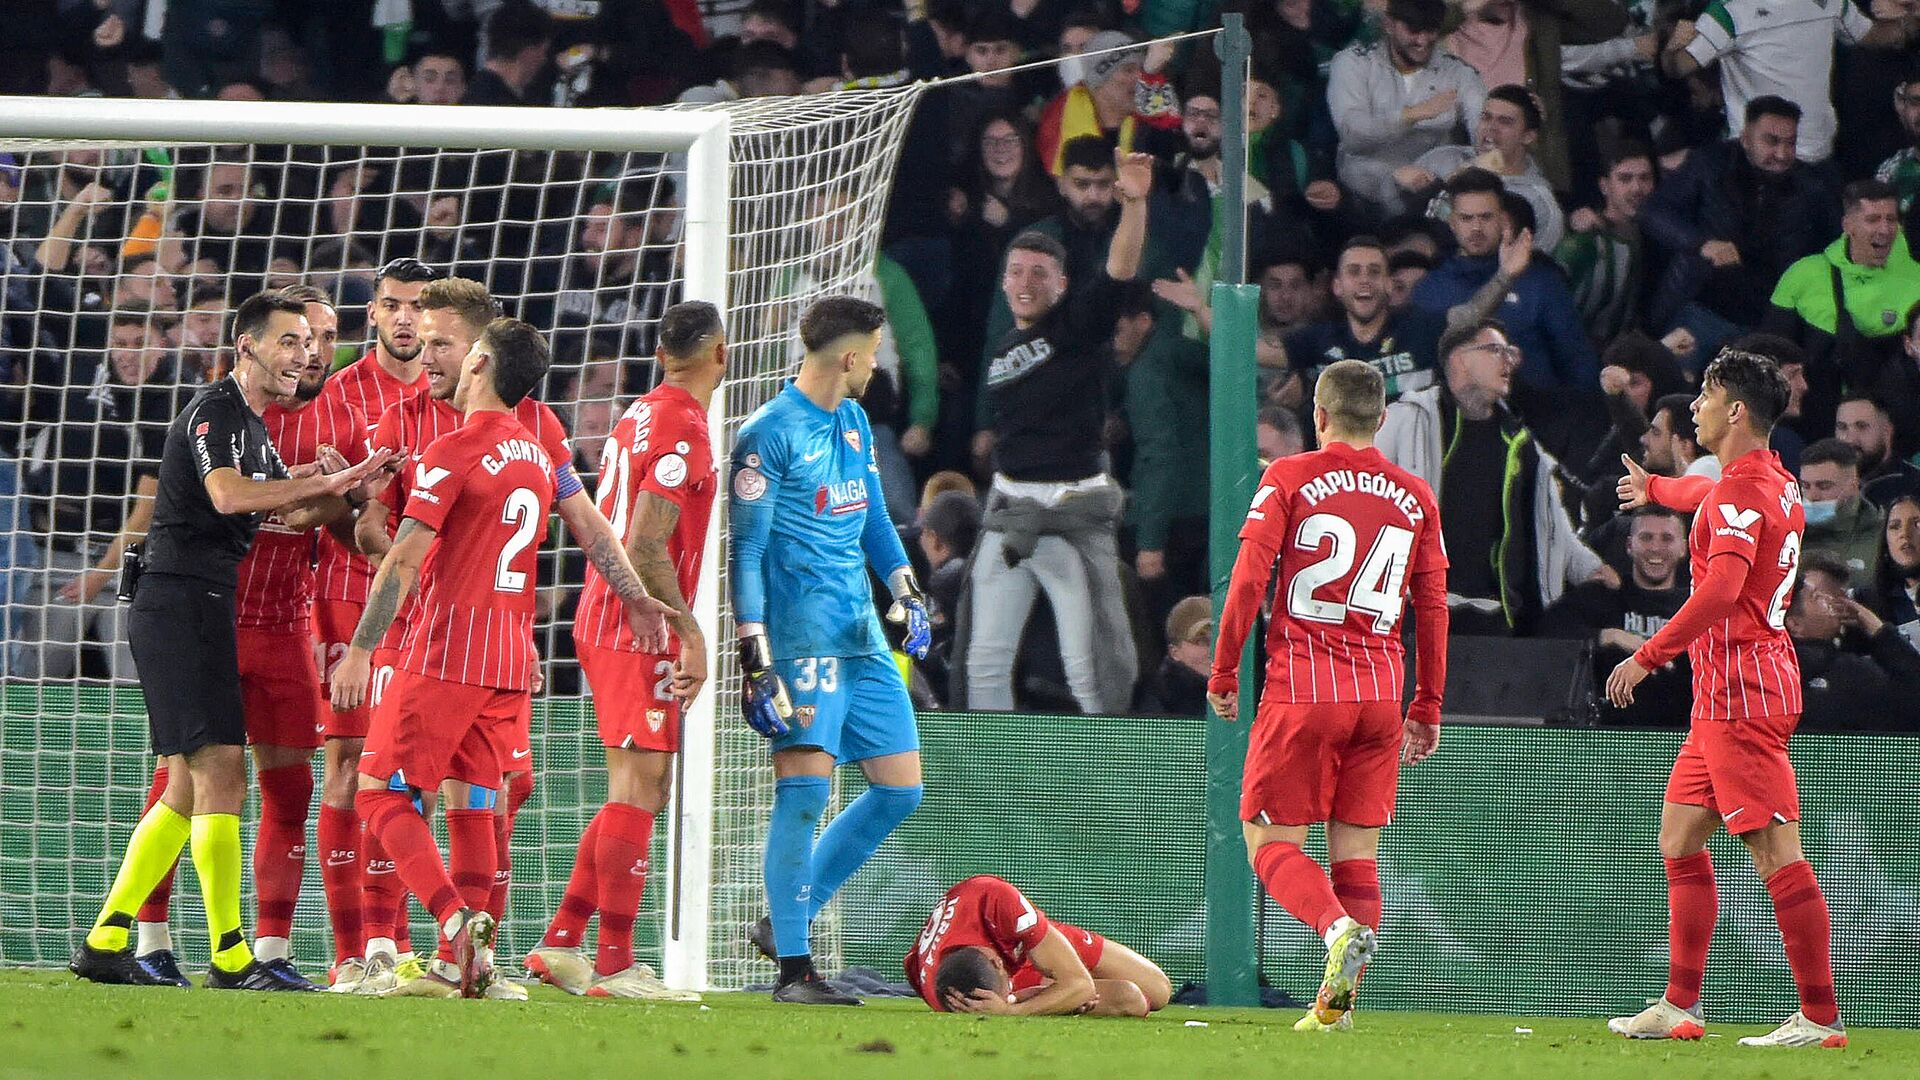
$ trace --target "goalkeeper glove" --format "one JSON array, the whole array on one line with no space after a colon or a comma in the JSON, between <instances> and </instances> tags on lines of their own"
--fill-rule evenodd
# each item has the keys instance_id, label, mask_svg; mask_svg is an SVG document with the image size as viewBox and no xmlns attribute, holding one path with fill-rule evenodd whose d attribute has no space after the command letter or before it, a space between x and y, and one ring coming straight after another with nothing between
<instances>
[{"instance_id":1,"label":"goalkeeper glove","mask_svg":"<svg viewBox=\"0 0 1920 1080\"><path fill-rule=\"evenodd\" d=\"M927 657L931 642L931 623L925 595L919 587L910 568L903 567L890 575L889 584L894 596L894 601L887 614L888 620L906 629L902 649L918 660Z\"/></svg>"},{"instance_id":2,"label":"goalkeeper glove","mask_svg":"<svg viewBox=\"0 0 1920 1080\"><path fill-rule=\"evenodd\" d=\"M788 721L793 713L791 702L784 684L773 668L769 641L763 630L744 634L738 641L739 658L743 674L743 712L749 725L763 737L774 738L787 734L790 729Z\"/></svg>"}]
</instances>

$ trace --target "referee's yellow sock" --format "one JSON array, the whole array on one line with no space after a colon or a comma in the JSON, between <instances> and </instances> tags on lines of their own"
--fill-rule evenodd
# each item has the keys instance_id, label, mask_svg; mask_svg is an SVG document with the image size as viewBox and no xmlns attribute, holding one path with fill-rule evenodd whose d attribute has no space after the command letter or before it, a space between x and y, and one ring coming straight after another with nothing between
<instances>
[{"instance_id":1,"label":"referee's yellow sock","mask_svg":"<svg viewBox=\"0 0 1920 1080\"><path fill-rule=\"evenodd\" d=\"M239 817L232 814L194 815L191 824L193 861L198 875L209 928L213 966L225 972L238 972L249 965L253 958L241 927L241 884L243 857Z\"/></svg>"},{"instance_id":2,"label":"referee's yellow sock","mask_svg":"<svg viewBox=\"0 0 1920 1080\"><path fill-rule=\"evenodd\" d=\"M189 820L162 802L157 802L143 817L130 838L124 857L96 923L86 939L91 948L117 952L127 947L129 929L139 908L176 862L190 835Z\"/></svg>"}]
</instances>

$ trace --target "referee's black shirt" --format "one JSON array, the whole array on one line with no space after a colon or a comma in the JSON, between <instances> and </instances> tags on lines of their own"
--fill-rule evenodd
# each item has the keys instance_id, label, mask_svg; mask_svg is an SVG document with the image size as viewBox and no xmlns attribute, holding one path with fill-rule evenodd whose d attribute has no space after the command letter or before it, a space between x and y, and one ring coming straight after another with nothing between
<instances>
[{"instance_id":1,"label":"referee's black shirt","mask_svg":"<svg viewBox=\"0 0 1920 1080\"><path fill-rule=\"evenodd\" d=\"M152 525L146 537L145 572L193 577L230 590L237 586L237 571L265 514L221 514L215 509L204 482L207 475L219 468L233 468L244 478L259 481L285 479L289 475L260 416L250 408L237 382L231 376L198 392L168 428L159 471L159 487Z\"/></svg>"}]
</instances>

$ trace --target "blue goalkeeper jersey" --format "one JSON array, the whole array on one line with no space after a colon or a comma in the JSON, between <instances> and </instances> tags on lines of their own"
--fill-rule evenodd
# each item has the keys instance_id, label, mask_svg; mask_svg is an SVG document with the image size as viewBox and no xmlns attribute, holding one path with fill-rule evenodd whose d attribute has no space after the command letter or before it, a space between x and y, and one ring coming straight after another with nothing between
<instances>
[{"instance_id":1,"label":"blue goalkeeper jersey","mask_svg":"<svg viewBox=\"0 0 1920 1080\"><path fill-rule=\"evenodd\" d=\"M791 384L749 418L737 435L731 463L729 578L736 622L765 624L774 658L867 656L889 650L877 617L867 567L869 561L884 579L908 564L903 545L886 512L867 416L855 400L843 400L833 412L824 411Z\"/></svg>"}]
</instances>

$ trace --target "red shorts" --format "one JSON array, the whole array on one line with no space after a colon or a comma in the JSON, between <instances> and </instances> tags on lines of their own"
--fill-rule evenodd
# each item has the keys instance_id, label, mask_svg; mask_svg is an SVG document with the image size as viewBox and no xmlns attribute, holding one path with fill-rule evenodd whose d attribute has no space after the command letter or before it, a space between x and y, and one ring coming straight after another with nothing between
<instances>
[{"instance_id":1,"label":"red shorts","mask_svg":"<svg viewBox=\"0 0 1920 1080\"><path fill-rule=\"evenodd\" d=\"M406 671L397 672L380 706L375 709L358 770L362 773L383 780L397 776L414 788L432 791L448 778L492 789L499 788L506 751L495 742L495 733L512 724L528 708L529 696L525 690L504 690L444 681Z\"/></svg>"},{"instance_id":2,"label":"red shorts","mask_svg":"<svg viewBox=\"0 0 1920 1080\"><path fill-rule=\"evenodd\" d=\"M1799 821L1800 814L1794 769L1787 752L1788 741L1800 721L1799 715L1743 718L1735 721L1694 720L1674 764L1665 794L1666 802L1705 807L1719 815L1731 835L1750 833L1771 824Z\"/></svg>"},{"instance_id":3,"label":"red shorts","mask_svg":"<svg viewBox=\"0 0 1920 1080\"><path fill-rule=\"evenodd\" d=\"M362 611L362 605L335 599L315 600L313 611L314 646L319 671L322 676L322 699L328 696L333 674L355 633ZM369 699L356 709L341 711L325 705L323 720L326 738L363 738L368 734L373 704L372 696L382 684L376 663Z\"/></svg>"},{"instance_id":4,"label":"red shorts","mask_svg":"<svg viewBox=\"0 0 1920 1080\"><path fill-rule=\"evenodd\" d=\"M286 631L240 628L236 630L240 687L249 744L311 749L321 746L324 722L321 683L310 636L305 630Z\"/></svg>"},{"instance_id":5,"label":"red shorts","mask_svg":"<svg viewBox=\"0 0 1920 1080\"><path fill-rule=\"evenodd\" d=\"M1262 701L1252 730L1244 769L1240 819L1259 824L1299 826L1334 820L1365 827L1388 825L1394 808L1404 722L1398 701L1294 704Z\"/></svg>"},{"instance_id":6,"label":"red shorts","mask_svg":"<svg viewBox=\"0 0 1920 1080\"><path fill-rule=\"evenodd\" d=\"M1090 973L1096 969L1104 952L1106 940L1103 936L1058 920L1052 920L1052 926L1064 935ZM1015 993L1045 984L1049 979L1028 960L1010 975L1010 990Z\"/></svg>"},{"instance_id":7,"label":"red shorts","mask_svg":"<svg viewBox=\"0 0 1920 1080\"><path fill-rule=\"evenodd\" d=\"M606 747L676 753L682 744L680 702L668 692L675 657L609 649L577 643L578 658L591 690L600 738Z\"/></svg>"},{"instance_id":8,"label":"red shorts","mask_svg":"<svg viewBox=\"0 0 1920 1080\"><path fill-rule=\"evenodd\" d=\"M531 694L526 691L516 691L521 699L518 708L510 714L489 718L489 736L497 749L502 774L526 772L532 768L531 749ZM485 786L498 788L500 779L497 775L495 780Z\"/></svg>"}]
</instances>

